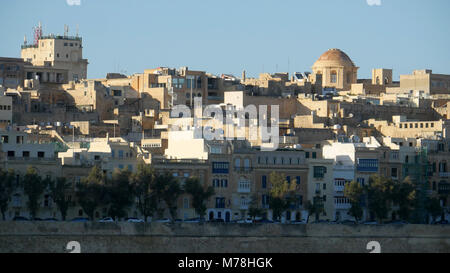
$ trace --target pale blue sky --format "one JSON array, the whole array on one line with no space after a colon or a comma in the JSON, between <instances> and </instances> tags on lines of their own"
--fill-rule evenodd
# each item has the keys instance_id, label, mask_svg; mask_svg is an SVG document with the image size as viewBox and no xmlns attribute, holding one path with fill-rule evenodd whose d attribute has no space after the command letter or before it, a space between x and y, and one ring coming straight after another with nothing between
<instances>
[{"instance_id":1,"label":"pale blue sky","mask_svg":"<svg viewBox=\"0 0 450 273\"><path fill-rule=\"evenodd\" d=\"M187 66L193 70L204 70L215 74L230 73L239 76L244 68L251 77L263 72L287 71L290 60L289 71L310 71L315 60L329 48L339 48L345 51L360 68L359 78L370 78L372 68L393 68L396 80L400 74L409 74L415 69L431 69L436 73L450 74L450 15L450 0L382 0L382 6L369 6L365 0L316 0L312 1L296 0L170 0L81 0L81 6L69 6L65 0L2 0L0 15L2 19L0 30L0 57L19 57L24 34L32 41L32 27L41 20L45 34L51 33L60 34L64 33L64 24L69 24L71 34L75 34L77 24L84 41L84 57L89 59L89 78L104 77L107 72L126 72L130 74L140 72L147 68L163 66L176 67Z\"/></svg>"}]
</instances>

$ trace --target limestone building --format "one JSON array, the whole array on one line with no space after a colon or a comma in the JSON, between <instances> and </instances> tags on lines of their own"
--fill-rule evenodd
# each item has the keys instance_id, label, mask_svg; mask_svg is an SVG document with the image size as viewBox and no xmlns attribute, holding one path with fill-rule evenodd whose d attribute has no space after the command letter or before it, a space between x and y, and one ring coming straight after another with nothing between
<instances>
[{"instance_id":1,"label":"limestone building","mask_svg":"<svg viewBox=\"0 0 450 273\"><path fill-rule=\"evenodd\" d=\"M357 82L357 73L358 69L348 55L339 49L331 49L326 52L320 56L320 57L314 64L312 68L313 74L318 75L322 75L322 87L328 87L335 88L338 90L351 90L351 85Z\"/></svg>"},{"instance_id":2,"label":"limestone building","mask_svg":"<svg viewBox=\"0 0 450 273\"><path fill-rule=\"evenodd\" d=\"M47 36L39 36L39 39L33 44L29 45L29 44L22 45L21 56L25 61L30 63L34 66L41 67L51 67L55 69L68 70L68 81L77 81L87 78L87 69L88 63L87 59L83 59L83 51L82 38L77 36L73 37L65 35L63 36L49 35ZM48 79L57 76L50 73L44 73L42 77L44 81L48 81ZM63 80L57 78L54 82L59 82Z\"/></svg>"}]
</instances>

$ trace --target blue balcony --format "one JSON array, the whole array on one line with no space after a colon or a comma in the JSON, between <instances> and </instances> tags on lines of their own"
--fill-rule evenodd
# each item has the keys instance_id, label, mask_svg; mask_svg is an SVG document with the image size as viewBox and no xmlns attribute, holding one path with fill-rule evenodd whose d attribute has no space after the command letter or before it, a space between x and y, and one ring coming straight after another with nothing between
<instances>
[{"instance_id":1,"label":"blue balcony","mask_svg":"<svg viewBox=\"0 0 450 273\"><path fill-rule=\"evenodd\" d=\"M357 170L357 171L362 172L374 173L378 172L379 167L378 160L379 159L358 159Z\"/></svg>"}]
</instances>

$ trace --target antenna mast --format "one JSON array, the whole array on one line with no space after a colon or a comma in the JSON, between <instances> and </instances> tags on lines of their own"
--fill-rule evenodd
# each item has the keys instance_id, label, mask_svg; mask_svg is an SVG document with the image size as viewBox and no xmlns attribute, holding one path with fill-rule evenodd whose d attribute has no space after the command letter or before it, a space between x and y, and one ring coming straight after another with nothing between
<instances>
[{"instance_id":1,"label":"antenna mast","mask_svg":"<svg viewBox=\"0 0 450 273\"><path fill-rule=\"evenodd\" d=\"M38 46L40 38L43 36L42 25L40 21L38 26L33 28L34 34L34 45L37 46Z\"/></svg>"}]
</instances>

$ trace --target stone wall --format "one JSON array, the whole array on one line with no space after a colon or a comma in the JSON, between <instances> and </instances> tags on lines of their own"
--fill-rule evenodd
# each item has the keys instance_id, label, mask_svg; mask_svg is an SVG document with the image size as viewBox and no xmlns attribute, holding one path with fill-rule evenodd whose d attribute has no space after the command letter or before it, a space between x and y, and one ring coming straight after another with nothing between
<instances>
[{"instance_id":1,"label":"stone wall","mask_svg":"<svg viewBox=\"0 0 450 273\"><path fill-rule=\"evenodd\" d=\"M110 223L74 223L62 222L58 223L0 222L0 253L18 252L37 253L65 253L67 242L78 241L81 245L81 253L141 253L297 253L368 253L366 246L369 241L378 241L381 245L381 251L385 253L413 252L444 253L450 253L450 226L427 226L423 225L391 226L369 226L361 225L357 226L335 225L294 225L260 224L253 225L239 224L154 224Z\"/></svg>"}]
</instances>

